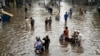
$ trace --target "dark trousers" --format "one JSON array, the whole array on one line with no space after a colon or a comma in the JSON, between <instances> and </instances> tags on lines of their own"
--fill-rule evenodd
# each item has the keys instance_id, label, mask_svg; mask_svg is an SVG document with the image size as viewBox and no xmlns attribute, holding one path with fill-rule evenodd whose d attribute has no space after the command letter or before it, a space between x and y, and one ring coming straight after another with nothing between
<instances>
[{"instance_id":1,"label":"dark trousers","mask_svg":"<svg viewBox=\"0 0 100 56\"><path fill-rule=\"evenodd\" d=\"M31 23L31 28L35 27L33 26L35 25Z\"/></svg>"},{"instance_id":2,"label":"dark trousers","mask_svg":"<svg viewBox=\"0 0 100 56\"><path fill-rule=\"evenodd\" d=\"M65 19L65 28L67 25L67 19Z\"/></svg>"},{"instance_id":3,"label":"dark trousers","mask_svg":"<svg viewBox=\"0 0 100 56\"><path fill-rule=\"evenodd\" d=\"M48 50L49 46L49 44L45 44L45 49Z\"/></svg>"},{"instance_id":4,"label":"dark trousers","mask_svg":"<svg viewBox=\"0 0 100 56\"><path fill-rule=\"evenodd\" d=\"M70 42L70 38L66 37L65 40L66 41Z\"/></svg>"}]
</instances>

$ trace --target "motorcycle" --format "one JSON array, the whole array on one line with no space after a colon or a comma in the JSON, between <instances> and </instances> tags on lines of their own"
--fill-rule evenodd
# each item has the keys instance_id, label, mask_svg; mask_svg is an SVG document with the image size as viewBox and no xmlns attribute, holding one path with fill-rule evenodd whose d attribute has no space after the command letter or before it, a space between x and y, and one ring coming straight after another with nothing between
<instances>
[{"instance_id":1,"label":"motorcycle","mask_svg":"<svg viewBox=\"0 0 100 56\"><path fill-rule=\"evenodd\" d=\"M37 46L36 47L35 52L38 54L42 52L43 50L43 46L39 45Z\"/></svg>"},{"instance_id":2,"label":"motorcycle","mask_svg":"<svg viewBox=\"0 0 100 56\"><path fill-rule=\"evenodd\" d=\"M76 46L80 46L80 42L78 38L79 37L74 37L76 38L71 39L72 41L70 42L76 45Z\"/></svg>"}]
</instances>

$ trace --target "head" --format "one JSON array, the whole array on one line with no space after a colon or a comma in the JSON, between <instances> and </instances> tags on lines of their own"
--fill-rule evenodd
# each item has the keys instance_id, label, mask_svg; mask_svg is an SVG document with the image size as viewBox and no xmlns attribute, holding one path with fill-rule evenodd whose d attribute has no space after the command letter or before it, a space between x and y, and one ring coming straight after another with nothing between
<instances>
[{"instance_id":1,"label":"head","mask_svg":"<svg viewBox=\"0 0 100 56\"><path fill-rule=\"evenodd\" d=\"M68 29L68 27L65 27L65 29Z\"/></svg>"},{"instance_id":2,"label":"head","mask_svg":"<svg viewBox=\"0 0 100 56\"><path fill-rule=\"evenodd\" d=\"M70 8L70 11L72 11L72 8Z\"/></svg>"},{"instance_id":3,"label":"head","mask_svg":"<svg viewBox=\"0 0 100 56\"><path fill-rule=\"evenodd\" d=\"M40 37L36 37L36 40L39 41L40 41Z\"/></svg>"},{"instance_id":4,"label":"head","mask_svg":"<svg viewBox=\"0 0 100 56\"><path fill-rule=\"evenodd\" d=\"M32 19L32 17L29 18Z\"/></svg>"},{"instance_id":5,"label":"head","mask_svg":"<svg viewBox=\"0 0 100 56\"><path fill-rule=\"evenodd\" d=\"M27 19L27 17L24 18Z\"/></svg>"},{"instance_id":6,"label":"head","mask_svg":"<svg viewBox=\"0 0 100 56\"><path fill-rule=\"evenodd\" d=\"M79 30L78 32L77 30L77 34L80 34Z\"/></svg>"},{"instance_id":7,"label":"head","mask_svg":"<svg viewBox=\"0 0 100 56\"><path fill-rule=\"evenodd\" d=\"M67 12L66 13L67 15Z\"/></svg>"},{"instance_id":8,"label":"head","mask_svg":"<svg viewBox=\"0 0 100 56\"><path fill-rule=\"evenodd\" d=\"M64 35L66 32L67 31L63 31Z\"/></svg>"},{"instance_id":9,"label":"head","mask_svg":"<svg viewBox=\"0 0 100 56\"><path fill-rule=\"evenodd\" d=\"M73 34L76 35L77 33L75 30Z\"/></svg>"},{"instance_id":10,"label":"head","mask_svg":"<svg viewBox=\"0 0 100 56\"><path fill-rule=\"evenodd\" d=\"M47 35L46 38L47 39L50 37Z\"/></svg>"},{"instance_id":11,"label":"head","mask_svg":"<svg viewBox=\"0 0 100 56\"><path fill-rule=\"evenodd\" d=\"M79 9L82 10L82 8Z\"/></svg>"}]
</instances>

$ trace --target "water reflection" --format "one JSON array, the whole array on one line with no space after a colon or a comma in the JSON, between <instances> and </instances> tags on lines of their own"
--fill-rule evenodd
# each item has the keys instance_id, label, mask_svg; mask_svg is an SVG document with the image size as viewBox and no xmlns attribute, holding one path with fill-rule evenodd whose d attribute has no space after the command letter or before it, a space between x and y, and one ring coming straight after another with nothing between
<instances>
[{"instance_id":1,"label":"water reflection","mask_svg":"<svg viewBox=\"0 0 100 56\"><path fill-rule=\"evenodd\" d=\"M79 53L83 53L84 51L84 47L83 49L82 45L78 46L74 44L69 43L71 44L70 45L71 47L73 52Z\"/></svg>"},{"instance_id":2,"label":"water reflection","mask_svg":"<svg viewBox=\"0 0 100 56\"><path fill-rule=\"evenodd\" d=\"M49 51L50 50L46 50L41 53L37 54L35 52L35 56L50 56Z\"/></svg>"}]
</instances>

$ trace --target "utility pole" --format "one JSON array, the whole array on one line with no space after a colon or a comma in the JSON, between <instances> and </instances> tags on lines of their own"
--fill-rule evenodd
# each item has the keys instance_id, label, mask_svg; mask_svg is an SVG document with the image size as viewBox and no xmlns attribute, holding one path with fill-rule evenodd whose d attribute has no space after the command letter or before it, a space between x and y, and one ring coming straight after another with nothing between
<instances>
[{"instance_id":1,"label":"utility pole","mask_svg":"<svg viewBox=\"0 0 100 56\"><path fill-rule=\"evenodd\" d=\"M47 1L44 0L44 5L45 7L45 2Z\"/></svg>"},{"instance_id":2,"label":"utility pole","mask_svg":"<svg viewBox=\"0 0 100 56\"><path fill-rule=\"evenodd\" d=\"M62 0L59 0L59 14L60 12L60 1Z\"/></svg>"},{"instance_id":3,"label":"utility pole","mask_svg":"<svg viewBox=\"0 0 100 56\"><path fill-rule=\"evenodd\" d=\"M16 0L13 0L13 6L16 7Z\"/></svg>"},{"instance_id":4,"label":"utility pole","mask_svg":"<svg viewBox=\"0 0 100 56\"><path fill-rule=\"evenodd\" d=\"M72 0L72 5L74 5L74 0Z\"/></svg>"},{"instance_id":5,"label":"utility pole","mask_svg":"<svg viewBox=\"0 0 100 56\"><path fill-rule=\"evenodd\" d=\"M58 16L60 20L60 4L61 0L59 0L59 11Z\"/></svg>"}]
</instances>

